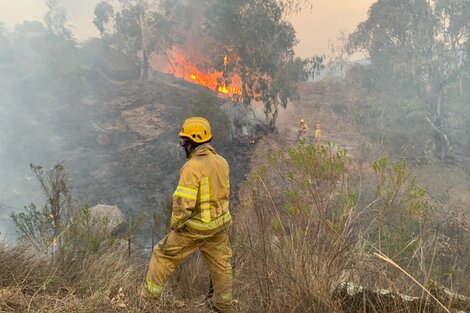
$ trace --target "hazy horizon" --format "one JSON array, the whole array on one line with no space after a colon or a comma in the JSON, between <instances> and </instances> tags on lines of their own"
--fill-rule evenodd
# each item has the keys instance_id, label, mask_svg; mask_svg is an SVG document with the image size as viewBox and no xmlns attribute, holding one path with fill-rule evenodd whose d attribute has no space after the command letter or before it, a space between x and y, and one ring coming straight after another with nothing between
<instances>
[{"instance_id":1,"label":"hazy horizon","mask_svg":"<svg viewBox=\"0 0 470 313\"><path fill-rule=\"evenodd\" d=\"M308 57L321 54L328 54L328 43L335 40L341 31L352 32L360 22L367 18L368 9L375 0L316 0L311 2L313 6L312 10L306 9L291 18L291 22L296 30L299 43L295 49L297 55L301 57ZM99 35L92 21L94 7L101 0L87 0L83 1L61 0L67 11L67 16L76 38L80 41ZM42 20L47 8L44 0L23 0L9 1L1 0L0 5L0 20L10 29L25 20Z\"/></svg>"}]
</instances>

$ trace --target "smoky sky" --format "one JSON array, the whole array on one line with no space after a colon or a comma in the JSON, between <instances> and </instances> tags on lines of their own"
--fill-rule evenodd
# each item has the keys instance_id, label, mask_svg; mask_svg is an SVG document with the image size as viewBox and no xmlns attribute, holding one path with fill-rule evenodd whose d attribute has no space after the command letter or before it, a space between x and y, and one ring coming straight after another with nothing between
<instances>
[{"instance_id":1,"label":"smoky sky","mask_svg":"<svg viewBox=\"0 0 470 313\"><path fill-rule=\"evenodd\" d=\"M328 54L328 43L335 40L341 31L352 32L358 23L366 18L368 9L375 0L311 0L312 10L305 9L290 19L296 30L299 43L294 51L301 57L309 57L318 54ZM66 9L75 37L79 40L84 40L99 34L92 22L94 6L101 0L62 0L62 4ZM0 0L0 20L10 28L24 20L41 20L47 9L44 0Z\"/></svg>"},{"instance_id":2,"label":"smoky sky","mask_svg":"<svg viewBox=\"0 0 470 313\"><path fill-rule=\"evenodd\" d=\"M69 24L72 28L75 37L79 40L84 40L90 37L97 36L98 32L92 22L94 7L101 0L62 0L60 3L64 6L67 12L67 16L69 20ZM47 10L44 0L17 0L13 1L7 0L0 0L0 21L6 24L7 27L12 28L16 24L20 23L25 20L37 20L42 21L43 17Z\"/></svg>"}]
</instances>

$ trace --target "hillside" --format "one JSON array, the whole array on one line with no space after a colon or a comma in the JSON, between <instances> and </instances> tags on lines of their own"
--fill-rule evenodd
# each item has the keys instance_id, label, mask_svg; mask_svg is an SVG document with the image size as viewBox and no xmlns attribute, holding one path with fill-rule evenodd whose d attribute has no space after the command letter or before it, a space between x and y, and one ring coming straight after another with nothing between
<instances>
[{"instance_id":1,"label":"hillside","mask_svg":"<svg viewBox=\"0 0 470 313\"><path fill-rule=\"evenodd\" d=\"M48 169L60 162L64 164L73 194L79 205L111 204L119 206L128 217L162 211L162 205L171 195L177 183L179 169L185 161L184 153L178 143L178 134L182 121L192 115L207 115L214 119L221 115L215 122L214 147L226 156L232 164L234 192L249 171L249 154L253 146L247 140L234 137L240 130L232 121L248 115L245 109L225 105L223 111L217 108L224 103L224 99L217 99L208 89L162 74L155 74L154 78L145 82L128 82L114 83L102 73L97 72L90 82L96 87L75 106L69 104L53 109L49 103L43 104L49 108L47 114L36 114L36 102L26 102L17 114L25 119L21 124L11 126L3 157L6 163L3 174L5 187L0 195L6 210L13 207L1 217L8 226L10 211L18 212L31 201L40 206L44 199L28 168L30 162ZM20 136L14 129L28 132L28 140L19 142L14 139ZM248 128L253 138L263 134L256 134L254 129ZM7 230L7 240L13 240L12 236ZM248 120L247 125L259 123ZM37 151L33 156L30 151ZM201 102L200 106L195 101Z\"/></svg>"},{"instance_id":2,"label":"hillside","mask_svg":"<svg viewBox=\"0 0 470 313\"><path fill-rule=\"evenodd\" d=\"M387 206L380 198L368 203L376 186L374 161L385 155L401 160L386 147L370 138L366 130L346 114L349 106L360 97L356 89L335 82L324 81L301 85L299 100L280 112L277 132L265 135L261 126L251 128L249 139L240 136L213 143L219 152L226 156L231 164L236 201L232 205L235 217L233 233L235 280L235 296L238 300L237 312L350 312L341 307L341 302L332 298L333 291L341 281L351 281L365 285L420 296L422 291L410 284L406 277L375 257L366 244L375 241L372 232L364 243L361 237L379 214L388 214L383 225L399 226L386 235L398 242L397 247L383 245L383 252L399 250L394 258L421 282L436 277L460 293L468 295L468 279L469 234L467 229L470 203L468 188L470 180L466 162L410 164L408 168L416 177L416 183L427 190L426 203L407 198L408 184L399 190L389 212L380 212L381 206ZM74 166L70 167L70 179L80 199L87 198L90 203L118 204L129 216L144 208L154 208L170 194L176 183L178 169L184 160L175 139L181 120L196 109L191 105L200 88L165 76L158 76L148 82L113 86L102 100L88 98L92 127L80 130L84 133L68 142ZM117 312L206 312L203 296L208 288L208 277L201 257L196 255L188 260L171 280L163 303L158 305L141 303L137 295L147 261L146 251L133 246L130 257L127 242L120 240L110 246L105 245L96 252L89 252L64 267L60 266L51 274L47 259L39 259L23 247L1 247L0 264L3 270L0 279L0 309L5 312ZM305 150L295 142L298 122L302 116L310 127L310 141L315 123L321 123L322 137L319 144L305 146ZM428 203L433 211L430 232L416 231L415 224L428 217L417 212L407 215L407 201L420 207ZM321 180L335 182L328 186L321 183L319 191L302 184L304 176L318 169ZM293 164L288 159L269 157L273 151L291 149L301 157L302 162ZM296 180L289 181L283 173L293 170L300 166ZM342 167L347 174L330 177L330 170ZM408 251L409 247L421 249L421 256ZM423 310L427 312L441 312L426 305ZM331 206L322 206L324 199L331 199ZM445 266L452 266L456 274L448 273ZM228 114L233 114L233 108L223 106ZM345 148L346 156L335 154ZM343 192L354 201L342 199ZM379 307L370 312L387 312ZM288 204L295 204L300 210L293 210ZM304 211L308 206L319 211ZM436 234L436 241L426 241ZM251 125L257 123L252 120L244 124ZM281 216L286 221L276 222ZM426 254L434 249L435 255ZM231 134L237 133L234 125Z\"/></svg>"},{"instance_id":3,"label":"hillside","mask_svg":"<svg viewBox=\"0 0 470 313\"><path fill-rule=\"evenodd\" d=\"M388 145L371 137L369 129L349 115L350 110L362 97L359 90L353 86L346 84L324 81L322 82L305 84L300 88L301 95L299 101L295 102L285 111L281 115L279 123L280 130L285 129L290 139L295 140L295 136L298 129L298 121L302 116L311 128L310 136L313 140L313 129L316 122L320 123L322 130L322 142L331 141L345 149L359 167L366 172L371 169L372 162L382 156L389 156L395 160L407 159L409 155L406 144ZM418 184L427 190L429 196L437 202L439 207L446 211L454 209L463 209L463 214L468 216L470 205L470 159L465 153L456 152L453 159L440 162L436 160L421 163L409 162L417 179ZM397 125L396 128L390 127L390 132L398 131L401 126ZM420 140L417 133L415 139Z\"/></svg>"},{"instance_id":4,"label":"hillside","mask_svg":"<svg viewBox=\"0 0 470 313\"><path fill-rule=\"evenodd\" d=\"M183 119L196 114L222 114L210 106L221 105L222 100L197 108L194 102L198 97L203 100L214 101L210 93L204 88L162 75L149 81L125 84L111 89L102 101L88 97L91 120L87 121L89 127L71 138L69 146L65 148L73 157L67 161L71 166L70 178L79 198L88 201L90 205L105 203L117 205L130 215L144 211L159 210L159 206L173 191L178 179L177 174L185 160L184 153L178 145L178 133ZM231 138L230 133L234 131L228 121L215 122L214 127L224 129L224 134L215 133L214 146L234 164L233 168L235 187L239 185L248 171L247 155L252 147L247 143L240 140ZM80 146L78 153L73 150Z\"/></svg>"}]
</instances>

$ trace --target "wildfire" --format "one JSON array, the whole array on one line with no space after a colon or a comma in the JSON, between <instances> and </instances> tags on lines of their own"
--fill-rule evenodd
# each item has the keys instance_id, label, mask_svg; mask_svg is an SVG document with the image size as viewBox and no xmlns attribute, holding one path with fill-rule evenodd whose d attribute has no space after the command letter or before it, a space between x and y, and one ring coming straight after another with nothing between
<instances>
[{"instance_id":1,"label":"wildfire","mask_svg":"<svg viewBox=\"0 0 470 313\"><path fill-rule=\"evenodd\" d=\"M226 85L221 72L213 71L205 71L201 70L195 65L188 62L184 56L176 50L172 50L168 64L170 65L166 67L158 67L159 70L163 72L170 73L178 77L206 87L212 90L217 91L222 94L230 96L241 95L241 91L237 87L238 83L228 86ZM229 62L228 56L225 56L223 61L226 68Z\"/></svg>"}]
</instances>

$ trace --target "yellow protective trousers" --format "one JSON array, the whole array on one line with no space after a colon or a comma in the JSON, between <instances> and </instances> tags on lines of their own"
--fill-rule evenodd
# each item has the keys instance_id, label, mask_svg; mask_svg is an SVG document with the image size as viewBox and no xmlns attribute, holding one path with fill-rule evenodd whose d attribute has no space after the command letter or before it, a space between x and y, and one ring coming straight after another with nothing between
<instances>
[{"instance_id":1,"label":"yellow protective trousers","mask_svg":"<svg viewBox=\"0 0 470 313\"><path fill-rule=\"evenodd\" d=\"M202 254L208 266L214 289L214 296L213 302L218 310L222 312L230 312L232 304L232 269L231 262L232 252L226 228L215 234L207 234L195 233L184 229L177 231L172 231L163 239L154 248L144 286L146 293L152 297L158 297L162 294L165 283L178 265L188 256L198 249Z\"/></svg>"}]
</instances>

